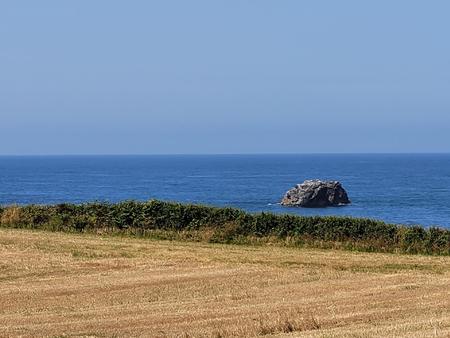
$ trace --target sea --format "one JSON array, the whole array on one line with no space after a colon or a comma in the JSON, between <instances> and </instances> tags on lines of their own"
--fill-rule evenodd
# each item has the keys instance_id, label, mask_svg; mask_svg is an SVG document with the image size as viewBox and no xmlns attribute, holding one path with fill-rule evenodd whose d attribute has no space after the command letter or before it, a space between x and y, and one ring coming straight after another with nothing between
<instances>
[{"instance_id":1,"label":"sea","mask_svg":"<svg viewBox=\"0 0 450 338\"><path fill-rule=\"evenodd\" d=\"M306 215L329 215L371 218L397 224L450 227L450 154L290 154L286 155L160 155L138 156L0 156L0 205L51 204L67 202L78 203L97 201L117 202L127 200L145 201L152 199L219 206L235 207L251 212L267 212ZM349 206L310 209L303 208L283 207L279 203L286 191L307 179L339 180L347 191L352 202Z\"/></svg>"}]
</instances>

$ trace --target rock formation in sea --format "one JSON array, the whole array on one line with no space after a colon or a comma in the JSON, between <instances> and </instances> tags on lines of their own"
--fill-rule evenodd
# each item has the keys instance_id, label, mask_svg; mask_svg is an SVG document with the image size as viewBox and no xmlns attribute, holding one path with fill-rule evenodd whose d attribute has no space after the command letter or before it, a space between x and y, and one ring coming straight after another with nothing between
<instances>
[{"instance_id":1,"label":"rock formation in sea","mask_svg":"<svg viewBox=\"0 0 450 338\"><path fill-rule=\"evenodd\" d=\"M308 207L312 208L317 207L340 206L345 205L350 203L347 193L339 181L335 181L307 180L302 183L297 185L286 193L280 203L285 206Z\"/></svg>"}]
</instances>

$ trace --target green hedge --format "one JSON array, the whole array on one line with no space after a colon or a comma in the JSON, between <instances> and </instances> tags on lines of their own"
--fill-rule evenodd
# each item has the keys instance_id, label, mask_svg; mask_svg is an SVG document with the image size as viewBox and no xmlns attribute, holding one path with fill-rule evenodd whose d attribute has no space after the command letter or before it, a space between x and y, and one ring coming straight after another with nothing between
<instances>
[{"instance_id":1,"label":"green hedge","mask_svg":"<svg viewBox=\"0 0 450 338\"><path fill-rule=\"evenodd\" d=\"M36 205L0 207L0 225L4 227L43 229L58 231L85 232L121 232L145 235L157 231L180 232L208 232L212 235L207 239L212 242L239 243L245 239L259 240L264 238L317 247L335 247L367 251L435 254L446 255L450 254L450 231L436 227L426 228L417 226L409 227L389 224L376 220L345 217L306 217L290 215L277 215L269 213L250 214L234 208L218 208L205 206L165 202L153 200L148 202L125 201L117 204L101 203L44 205Z\"/></svg>"}]
</instances>

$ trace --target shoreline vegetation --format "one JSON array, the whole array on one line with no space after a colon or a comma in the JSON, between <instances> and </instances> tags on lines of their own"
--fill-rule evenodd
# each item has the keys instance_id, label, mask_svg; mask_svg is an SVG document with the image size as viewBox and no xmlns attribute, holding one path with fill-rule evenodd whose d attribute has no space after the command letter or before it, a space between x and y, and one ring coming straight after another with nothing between
<instances>
[{"instance_id":1,"label":"shoreline vegetation","mask_svg":"<svg viewBox=\"0 0 450 338\"><path fill-rule=\"evenodd\" d=\"M437 227L406 226L390 224L380 221L362 218L317 216L310 217L282 214L260 213L254 214L233 208L223 208L152 200L147 202L127 201L114 204L100 202L77 204L6 206L0 207L0 226L4 228L18 228L68 232L125 235L157 239L232 244L248 244L252 245L267 244L313 248L327 248L375 252L439 255L450 255L450 230Z\"/></svg>"}]
</instances>

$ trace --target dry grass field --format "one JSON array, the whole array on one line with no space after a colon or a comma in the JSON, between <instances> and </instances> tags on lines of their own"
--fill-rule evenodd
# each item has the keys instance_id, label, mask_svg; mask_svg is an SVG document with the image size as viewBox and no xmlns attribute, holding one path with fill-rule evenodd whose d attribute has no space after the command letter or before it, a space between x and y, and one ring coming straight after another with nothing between
<instances>
[{"instance_id":1,"label":"dry grass field","mask_svg":"<svg viewBox=\"0 0 450 338\"><path fill-rule=\"evenodd\" d=\"M363 253L264 246L240 246L162 241L117 237L0 229L0 337L218 337L241 336L357 337L448 337L450 333L450 257L417 256Z\"/></svg>"}]
</instances>

